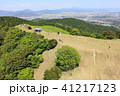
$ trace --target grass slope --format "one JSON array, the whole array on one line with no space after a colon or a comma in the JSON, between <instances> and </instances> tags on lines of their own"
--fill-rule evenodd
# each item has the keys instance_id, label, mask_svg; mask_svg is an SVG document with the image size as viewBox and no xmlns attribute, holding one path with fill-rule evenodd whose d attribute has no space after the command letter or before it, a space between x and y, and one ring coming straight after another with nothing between
<instances>
[{"instance_id":1,"label":"grass slope","mask_svg":"<svg viewBox=\"0 0 120 96\"><path fill-rule=\"evenodd\" d=\"M65 45L66 45L70 46L74 48L78 51L82 58L81 59L81 63L80 63L78 68L75 68L75 69L68 72L63 72L61 79L62 80L107 80L119 80L120 78L119 72L120 66L120 53L120 40L104 40L91 38L87 37L79 36L75 36L63 34L58 36L56 33L52 32L48 34L47 32L43 31L40 34L44 35L46 39L56 39L58 42L58 46L53 49L49 51L45 51L42 55L44 58L44 62L40 64L39 68L35 69L34 70L34 78L37 80L42 80L46 69L50 69L54 67L55 65L55 57L56 59L55 52L56 52L58 48L60 48ZM63 40L63 43L59 42L59 39ZM37 26L35 27L39 27L41 26ZM111 46L111 48L108 47Z\"/></svg>"},{"instance_id":2,"label":"grass slope","mask_svg":"<svg viewBox=\"0 0 120 96\"><path fill-rule=\"evenodd\" d=\"M68 72L63 72L61 79L62 80L107 80L119 80L120 78L119 72L120 66L120 59L119 61L120 53L120 40L104 40L91 38L87 37L79 36L75 36L63 34L59 36L58 36L54 33L50 33L48 36L47 32L43 32L42 35L46 36L44 37L50 39L54 39L58 40L58 44L56 48L49 51L44 52L42 56L46 59L44 61L39 68L34 70L35 73L34 74L35 79L38 80L43 79L45 69L51 69L55 64L55 52L56 52L58 48L60 48L65 45L71 46L77 50L81 56L81 62L79 65L79 67L75 68L75 69ZM59 39L63 40L63 43L59 42ZM110 50L109 47L109 46L111 46ZM95 55L95 59L94 57Z\"/></svg>"},{"instance_id":3,"label":"grass slope","mask_svg":"<svg viewBox=\"0 0 120 96\"><path fill-rule=\"evenodd\" d=\"M45 30L47 32L59 32L65 34L71 34L65 30L63 30L63 29L52 26L34 26L35 28L39 27L37 28L42 28L42 30Z\"/></svg>"}]
</instances>

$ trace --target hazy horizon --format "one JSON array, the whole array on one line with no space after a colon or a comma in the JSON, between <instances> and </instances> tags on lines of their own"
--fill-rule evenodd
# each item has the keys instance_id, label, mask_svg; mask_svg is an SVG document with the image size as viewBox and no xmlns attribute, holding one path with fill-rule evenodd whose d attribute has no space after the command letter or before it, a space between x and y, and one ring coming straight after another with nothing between
<instances>
[{"instance_id":1,"label":"hazy horizon","mask_svg":"<svg viewBox=\"0 0 120 96\"><path fill-rule=\"evenodd\" d=\"M0 10L4 10L15 11L28 9L36 11L34 10L47 10L45 9L50 10L58 9L69 8L79 8L86 9L90 8L93 9L91 8L98 9L102 9L106 8L111 9L111 8L116 9L120 8L119 3L120 5L120 0L100 0L102 1L98 0L83 0L85 1L79 0L59 0L61 1L55 0L44 0L46 1L40 0L11 0L13 1L9 0L0 0Z\"/></svg>"},{"instance_id":2,"label":"hazy horizon","mask_svg":"<svg viewBox=\"0 0 120 96\"><path fill-rule=\"evenodd\" d=\"M5 11L14 11L12 12L17 11L21 11L28 10L35 11L39 11L50 10L54 10L67 9L72 9L72 8L75 9L75 7L71 7L71 8L60 8L56 9L58 8L54 9L41 9L37 10L31 9L27 9L15 10L8 10L0 9L0 10ZM100 9L115 9L113 10L118 9L120 10L120 8L80 8L76 7L76 9L97 9L95 10Z\"/></svg>"}]
</instances>

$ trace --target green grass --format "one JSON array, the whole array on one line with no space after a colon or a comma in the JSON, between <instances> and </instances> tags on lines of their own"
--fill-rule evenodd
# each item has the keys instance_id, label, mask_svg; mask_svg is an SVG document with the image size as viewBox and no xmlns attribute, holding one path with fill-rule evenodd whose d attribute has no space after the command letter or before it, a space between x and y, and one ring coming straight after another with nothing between
<instances>
[{"instance_id":1,"label":"green grass","mask_svg":"<svg viewBox=\"0 0 120 96\"><path fill-rule=\"evenodd\" d=\"M65 34L71 34L69 32L60 28L53 26L34 26L35 28L39 27L37 28L42 28L42 30L45 30L47 32L59 32Z\"/></svg>"}]
</instances>

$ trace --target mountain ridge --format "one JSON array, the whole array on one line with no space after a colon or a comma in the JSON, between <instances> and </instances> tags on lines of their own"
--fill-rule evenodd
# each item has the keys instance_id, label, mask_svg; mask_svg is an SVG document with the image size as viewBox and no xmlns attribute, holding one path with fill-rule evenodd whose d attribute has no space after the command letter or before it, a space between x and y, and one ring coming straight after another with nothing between
<instances>
[{"instance_id":1,"label":"mountain ridge","mask_svg":"<svg viewBox=\"0 0 120 96\"><path fill-rule=\"evenodd\" d=\"M26 9L22 10L14 11L0 10L0 16L15 16L20 17L22 16L20 15L24 13L25 15L21 15L24 16L24 17L31 16L36 16L46 14L53 14L65 12L113 12L111 11L116 12L114 11L120 12L120 8L115 9L113 8L109 9L109 8L102 9L88 8L84 9L86 8L61 8L63 9L57 9L51 10L47 9L45 10L39 10L35 11L30 9ZM29 15L30 14L32 15Z\"/></svg>"}]
</instances>

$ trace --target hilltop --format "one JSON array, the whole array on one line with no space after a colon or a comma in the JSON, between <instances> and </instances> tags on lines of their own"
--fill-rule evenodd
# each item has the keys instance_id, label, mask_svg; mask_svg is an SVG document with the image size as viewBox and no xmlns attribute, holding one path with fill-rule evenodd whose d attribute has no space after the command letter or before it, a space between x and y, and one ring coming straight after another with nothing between
<instances>
[{"instance_id":1,"label":"hilltop","mask_svg":"<svg viewBox=\"0 0 120 96\"><path fill-rule=\"evenodd\" d=\"M9 80L12 79L29 79L42 80L46 69L50 69L54 67L55 65L55 57L56 59L55 53L58 49L65 45L71 46L77 50L81 56L81 63L79 63L79 67L78 67L73 70L67 72L63 72L62 76L59 80L106 80L104 79L111 80L119 80L120 78L119 74L120 64L120 39L109 40L90 38L91 37L78 36L70 34L64 34L58 35L56 30L66 32L65 30L56 27L56 26L52 26L52 24L56 25L56 23L50 23L34 22L21 19L14 17L0 17L0 35L2 38L3 43L1 43L0 50L0 79L3 78ZM42 26L42 32L40 33L35 33L34 34L33 29L36 25L38 27ZM48 50L50 46L50 45L53 41L56 45L51 48L53 49ZM33 27L32 28L28 33L28 26L29 26ZM22 30L20 30L14 27L17 26ZM11 70L7 70L8 67ZM7 73L4 73L5 69ZM47 24L51 24L51 25L47 26L49 25ZM4 78L4 74L5 74L5 78ZM24 26L25 23L25 28ZM57 41L56 43L54 42ZM28 68L25 67L30 67ZM34 74L34 79L33 77Z\"/></svg>"},{"instance_id":2,"label":"hilltop","mask_svg":"<svg viewBox=\"0 0 120 96\"><path fill-rule=\"evenodd\" d=\"M65 45L66 45L70 46L74 48L78 51L82 58L81 63L80 63L78 68L75 68L75 69L68 72L63 72L62 77L59 79L64 80L119 80L120 78L119 74L120 62L119 58L120 56L120 40L105 40L97 39L81 36L74 36L65 34L59 35L58 35L55 33L49 33L49 36L47 32L43 31L42 32L41 34L45 36L45 38L50 39L56 39L58 42L58 46L53 49L49 51L46 51L41 55L45 58L43 64L42 62L39 68L34 70L34 77L36 80L40 80L43 79L44 73L46 69L50 69L54 67L55 65L55 59L53 58L56 58L55 53L56 52L58 48L60 48ZM63 40L63 43L59 41L59 39ZM109 50L109 46L111 47ZM94 57L95 54L95 59Z\"/></svg>"},{"instance_id":3,"label":"hilltop","mask_svg":"<svg viewBox=\"0 0 120 96\"><path fill-rule=\"evenodd\" d=\"M120 40L107 40L97 39L81 36L74 36L65 34L57 35L58 34L54 32L50 32L50 30L47 32L43 30L40 34L42 34L45 38L50 39L55 39L58 41L58 45L53 49L48 51L45 51L42 55L44 58L44 62L40 64L39 68L35 69L34 70L34 76L35 80L43 80L45 70L53 68L55 65L55 57L56 59L55 52L56 52L58 48L60 48L65 45L66 45L70 46L74 48L78 51L82 58L81 62L79 65L79 67L67 72L63 72L62 77L61 76L60 80L118 80L120 79L119 72L120 64L119 66L120 60L119 61L120 53ZM63 43L59 41L60 38L63 42ZM41 26L36 26L39 27ZM49 31L49 35L48 33ZM109 47L110 45L110 49Z\"/></svg>"}]
</instances>

